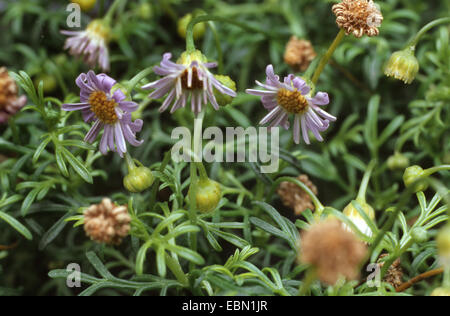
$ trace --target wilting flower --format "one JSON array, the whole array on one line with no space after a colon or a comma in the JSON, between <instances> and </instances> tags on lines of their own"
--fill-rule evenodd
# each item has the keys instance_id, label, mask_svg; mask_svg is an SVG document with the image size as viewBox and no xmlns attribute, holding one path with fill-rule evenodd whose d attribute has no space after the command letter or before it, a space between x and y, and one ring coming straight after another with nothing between
<instances>
[{"instance_id":1,"label":"wilting flower","mask_svg":"<svg viewBox=\"0 0 450 316\"><path fill-rule=\"evenodd\" d=\"M92 69L98 64L103 71L109 71L110 66L109 63L109 54L107 44L110 37L110 27L101 20L94 20L87 26L86 30L80 31L72 31L62 30L61 33L68 36L65 43L64 49L69 49L69 53L77 57L84 56L84 60Z\"/></svg>"},{"instance_id":2,"label":"wilting flower","mask_svg":"<svg viewBox=\"0 0 450 316\"><path fill-rule=\"evenodd\" d=\"M18 97L18 88L14 80L10 77L6 68L1 66L0 71L0 124L5 123L8 119L8 118L16 113L26 104L27 98L23 96Z\"/></svg>"},{"instance_id":3,"label":"wilting flower","mask_svg":"<svg viewBox=\"0 0 450 316\"><path fill-rule=\"evenodd\" d=\"M253 95L261 96L264 107L270 111L259 123L264 124L269 123L270 128L280 125L286 129L290 127L289 118L289 114L294 114L294 121L293 136L296 144L300 143L300 128L305 143L310 144L308 130L312 131L317 140L324 141L319 132L325 131L329 126L329 121L335 121L336 118L320 108L319 106L327 105L329 102L328 94L324 92L318 92L312 99L310 96L311 89L303 79L292 74L285 77L283 82L280 82L279 76L275 75L272 65L268 65L266 69L267 80L265 85L256 80L258 85L269 91L247 89L246 92Z\"/></svg>"},{"instance_id":4,"label":"wilting flower","mask_svg":"<svg viewBox=\"0 0 450 316\"><path fill-rule=\"evenodd\" d=\"M117 206L108 198L104 198L100 204L92 205L84 211L84 228L86 233L91 239L100 243L103 243L116 245L121 243L122 239L127 236L130 229L131 216L128 213L127 206Z\"/></svg>"},{"instance_id":5,"label":"wilting flower","mask_svg":"<svg viewBox=\"0 0 450 316\"><path fill-rule=\"evenodd\" d=\"M417 59L414 54L414 48L407 48L407 49L393 53L390 58L386 65L385 70L385 75L389 77L393 77L399 80L402 80L405 84L409 84L413 82L419 70L419 63Z\"/></svg>"},{"instance_id":6,"label":"wilting flower","mask_svg":"<svg viewBox=\"0 0 450 316\"><path fill-rule=\"evenodd\" d=\"M236 92L220 83L209 70L209 68L217 67L217 63L208 63L206 57L198 50L192 53L184 52L176 63L170 61L172 55L169 53L164 54L160 66L154 67L155 73L164 77L154 82L148 84L142 87L144 89L156 89L149 96L149 98L158 99L168 94L159 110L161 112L165 111L168 107L172 105L170 112L172 113L178 109L185 106L190 96L191 108L196 115L201 112L203 106L210 102L217 111L219 107L214 93L213 88L217 89L221 93L236 97Z\"/></svg>"},{"instance_id":7,"label":"wilting flower","mask_svg":"<svg viewBox=\"0 0 450 316\"><path fill-rule=\"evenodd\" d=\"M342 227L341 222L335 219L330 219L313 225L309 230L302 234L301 243L299 254L301 262L313 265L316 269L319 279L324 282L332 285L335 284L340 277L344 277L348 279L356 279L359 275L359 266L367 252L367 248L364 243L358 240L354 234L346 230Z\"/></svg>"},{"instance_id":8,"label":"wilting flower","mask_svg":"<svg viewBox=\"0 0 450 316\"><path fill-rule=\"evenodd\" d=\"M376 36L380 33L378 29L383 21L383 16L377 6L372 0L342 0L342 2L332 6L333 13L336 15L336 22L339 27L345 30L346 34L352 34L358 38L362 37L364 34L370 37L372 36Z\"/></svg>"},{"instance_id":9,"label":"wilting flower","mask_svg":"<svg viewBox=\"0 0 450 316\"><path fill-rule=\"evenodd\" d=\"M137 103L130 101L126 101L126 95L119 89L111 90L116 83L114 79L104 74L96 75L92 70L86 74L82 73L76 80L77 85L80 89L80 99L81 103L69 104L63 104L62 109L66 111L72 111L81 110L85 122L95 122L85 137L85 141L90 143L94 142L101 129L104 128L104 132L100 142L100 151L105 155L109 150L118 152L122 158L127 149L125 140L135 147L141 145L143 141L138 141L135 134L142 129L143 122L139 119L132 122L131 115L138 107Z\"/></svg>"},{"instance_id":10,"label":"wilting flower","mask_svg":"<svg viewBox=\"0 0 450 316\"><path fill-rule=\"evenodd\" d=\"M284 59L285 63L289 65L294 71L305 71L317 55L310 41L296 38L296 36L292 36L286 46L284 55Z\"/></svg>"}]
</instances>

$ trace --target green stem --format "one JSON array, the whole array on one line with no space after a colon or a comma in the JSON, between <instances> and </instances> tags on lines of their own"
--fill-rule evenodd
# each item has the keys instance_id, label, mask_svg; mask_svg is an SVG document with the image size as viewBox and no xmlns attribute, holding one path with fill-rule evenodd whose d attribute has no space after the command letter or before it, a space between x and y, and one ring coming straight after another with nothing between
<instances>
[{"instance_id":1,"label":"green stem","mask_svg":"<svg viewBox=\"0 0 450 316\"><path fill-rule=\"evenodd\" d=\"M122 1L125 1L123 0L115 0L108 10L104 18L104 21L110 25L112 20L112 18L116 10L119 6Z\"/></svg>"},{"instance_id":2,"label":"green stem","mask_svg":"<svg viewBox=\"0 0 450 316\"><path fill-rule=\"evenodd\" d=\"M337 35L333 42L325 54L320 61L318 66L313 76L312 80L311 80L314 85L316 84L322 72L337 48L344 37L345 35L345 30L341 29Z\"/></svg>"},{"instance_id":3,"label":"green stem","mask_svg":"<svg viewBox=\"0 0 450 316\"><path fill-rule=\"evenodd\" d=\"M311 284L317 279L316 272L314 268L315 267L310 267L306 273L306 274L305 278L300 287L298 292L298 296L306 296L310 289Z\"/></svg>"},{"instance_id":4,"label":"green stem","mask_svg":"<svg viewBox=\"0 0 450 316\"><path fill-rule=\"evenodd\" d=\"M369 165L363 177L357 197L358 202L360 202L360 201L365 203L366 199L365 198L367 189L371 174L376 163L375 160L372 160Z\"/></svg>"},{"instance_id":5,"label":"green stem","mask_svg":"<svg viewBox=\"0 0 450 316\"><path fill-rule=\"evenodd\" d=\"M131 172L134 168L135 170L136 166L133 159L129 153L128 150L125 154L125 159L127 164L128 170L128 172Z\"/></svg>"},{"instance_id":6,"label":"green stem","mask_svg":"<svg viewBox=\"0 0 450 316\"><path fill-rule=\"evenodd\" d=\"M154 66L148 67L141 71L132 78L128 83L126 88L128 93L130 93L141 80L153 72L153 69L155 65Z\"/></svg>"},{"instance_id":7,"label":"green stem","mask_svg":"<svg viewBox=\"0 0 450 316\"><path fill-rule=\"evenodd\" d=\"M418 43L423 35L431 29L441 24L450 23L450 17L445 17L447 18L441 18L433 21L425 25L408 44L406 47L415 47Z\"/></svg>"},{"instance_id":8,"label":"green stem","mask_svg":"<svg viewBox=\"0 0 450 316\"><path fill-rule=\"evenodd\" d=\"M439 165L441 166L437 166L424 170L423 176L425 177L429 176L434 173L445 170L450 170L450 165Z\"/></svg>"},{"instance_id":9,"label":"green stem","mask_svg":"<svg viewBox=\"0 0 450 316\"><path fill-rule=\"evenodd\" d=\"M239 22L229 18L219 16L211 15L201 15L191 20L187 27L186 34L186 52L190 53L196 50L195 46L193 33L194 27L197 23L212 21L216 21L228 23L239 27L249 32L254 33L259 33L263 34L267 37L273 37L272 34L255 27L253 27L244 23Z\"/></svg>"},{"instance_id":10,"label":"green stem","mask_svg":"<svg viewBox=\"0 0 450 316\"><path fill-rule=\"evenodd\" d=\"M184 286L186 287L190 284L185 274L182 269L181 265L178 261L167 254L166 254L165 258L168 267L175 276L178 281Z\"/></svg>"}]
</instances>

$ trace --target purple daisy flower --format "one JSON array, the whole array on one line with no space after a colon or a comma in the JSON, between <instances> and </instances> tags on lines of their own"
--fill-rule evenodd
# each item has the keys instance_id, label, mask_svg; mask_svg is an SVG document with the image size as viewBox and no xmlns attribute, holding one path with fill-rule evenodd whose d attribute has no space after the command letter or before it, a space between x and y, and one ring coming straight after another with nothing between
<instances>
[{"instance_id":1,"label":"purple daisy flower","mask_svg":"<svg viewBox=\"0 0 450 316\"><path fill-rule=\"evenodd\" d=\"M192 53L183 53L177 63L170 61L172 56L171 53L164 54L160 66L154 67L155 73L164 77L154 82L148 84L142 87L144 89L156 89L149 96L149 98L158 99L168 94L159 110L161 112L165 111L168 107L172 105L170 112L171 114L178 109L185 106L190 96L191 108L195 115L201 112L203 106L210 102L217 111L219 106L215 97L213 87L221 93L234 97L236 96L236 92L220 83L208 69L217 67L217 63L208 63L206 57L198 50Z\"/></svg>"},{"instance_id":2,"label":"purple daisy flower","mask_svg":"<svg viewBox=\"0 0 450 316\"><path fill-rule=\"evenodd\" d=\"M131 117L131 113L138 109L138 105L134 102L125 100L127 96L119 89L111 90L116 83L114 79L104 74L96 74L90 70L87 74L83 73L78 76L76 83L80 90L80 99L81 103L71 104L63 104L62 109L66 111L72 111L81 110L83 118L85 122L95 122L83 140L92 144L103 127L104 131L100 143L100 151L105 155L109 150L118 152L121 157L127 152L126 141L134 146L139 146L144 142L136 140L136 133L142 129L143 121L139 119L132 122Z\"/></svg>"},{"instance_id":3,"label":"purple daisy flower","mask_svg":"<svg viewBox=\"0 0 450 316\"><path fill-rule=\"evenodd\" d=\"M326 130L329 126L329 121L334 121L337 119L319 107L329 103L329 98L327 93L323 92L318 92L312 99L310 96L311 89L302 78L296 76L291 74L284 78L284 82L280 82L279 76L275 75L272 65L268 65L266 69L267 80L265 84L255 81L259 85L268 91L261 90L247 89L246 92L253 95L261 96L263 105L269 112L259 123L264 124L268 123L271 128L279 125L287 129L289 128L289 114L294 114L294 124L293 135L295 144L299 144L300 140L300 128L304 140L306 144L310 144L308 131L312 131L315 137L319 141L324 141L320 133Z\"/></svg>"},{"instance_id":4,"label":"purple daisy flower","mask_svg":"<svg viewBox=\"0 0 450 316\"><path fill-rule=\"evenodd\" d=\"M110 66L109 61L109 54L107 45L109 38L110 28L101 20L93 20L84 31L70 31L62 30L61 33L68 36L65 43L64 49L69 49L70 54L76 57L83 56L86 64L93 68L98 64L103 71L109 71Z\"/></svg>"}]
</instances>

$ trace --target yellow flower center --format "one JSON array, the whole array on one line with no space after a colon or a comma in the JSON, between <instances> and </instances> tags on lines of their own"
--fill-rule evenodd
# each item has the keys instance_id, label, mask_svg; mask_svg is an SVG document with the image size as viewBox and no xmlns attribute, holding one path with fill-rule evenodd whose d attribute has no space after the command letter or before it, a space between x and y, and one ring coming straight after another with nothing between
<instances>
[{"instance_id":1,"label":"yellow flower center","mask_svg":"<svg viewBox=\"0 0 450 316\"><path fill-rule=\"evenodd\" d=\"M109 41L110 35L110 28L106 25L100 20L94 20L87 26L86 31L90 34L96 37L101 38L107 42Z\"/></svg>"},{"instance_id":2,"label":"yellow flower center","mask_svg":"<svg viewBox=\"0 0 450 316\"><path fill-rule=\"evenodd\" d=\"M103 91L94 91L89 98L89 104L91 105L91 109L100 120L101 121L106 124L114 124L118 119L117 115L115 111L117 104L113 99L109 99Z\"/></svg>"},{"instance_id":3,"label":"yellow flower center","mask_svg":"<svg viewBox=\"0 0 450 316\"><path fill-rule=\"evenodd\" d=\"M203 81L199 79L198 72L196 67L192 67L192 76L191 85L189 88L188 83L188 70L185 70L181 76L181 80L182 86L183 89L194 90L203 89Z\"/></svg>"},{"instance_id":4,"label":"yellow flower center","mask_svg":"<svg viewBox=\"0 0 450 316\"><path fill-rule=\"evenodd\" d=\"M282 107L288 112L292 114L299 114L303 113L307 110L308 106L308 102L306 98L297 90L293 91L288 90L283 88L279 90L277 96L277 100L278 104Z\"/></svg>"}]
</instances>

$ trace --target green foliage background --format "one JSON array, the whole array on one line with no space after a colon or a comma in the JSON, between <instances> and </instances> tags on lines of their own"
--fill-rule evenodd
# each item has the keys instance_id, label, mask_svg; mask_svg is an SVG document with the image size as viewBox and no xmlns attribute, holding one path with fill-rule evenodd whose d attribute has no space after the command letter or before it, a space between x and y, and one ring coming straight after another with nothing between
<instances>
[{"instance_id":1,"label":"green foliage background","mask_svg":"<svg viewBox=\"0 0 450 316\"><path fill-rule=\"evenodd\" d=\"M85 294L206 295L241 294L297 295L306 267L296 263L298 228L305 228L313 217L297 220L292 211L284 207L275 194L267 195L276 178L304 173L318 186L320 202L339 211L356 197L363 174L371 160L377 161L367 194L367 200L377 212L376 225L381 228L404 189L402 178L403 170L389 170L387 160L397 150L423 168L450 163L450 50L448 25L435 28L422 39L416 53L422 70L410 86L383 76L383 66L393 52L402 48L423 25L434 19L450 15L450 1L394 0L378 1L384 18L378 37L357 39L348 35L319 79L318 90L330 93L330 103L326 110L339 118L325 134L323 143L293 145L290 131L281 131L282 161L279 173L268 175L258 174L258 166L243 163L207 165L210 177L231 189L213 215L201 215L197 225L190 225L183 203L189 183L189 166L162 160L174 141L169 138L175 126L193 127L193 115L188 111L178 110L174 115L158 113L159 101L147 102L147 92L136 89L133 99L142 104L143 131L137 136L145 141L143 146L131 150L133 157L155 170L162 189L155 200L155 188L133 196L122 187L122 178L127 174L126 166L117 154L102 156L96 148L81 141L89 127L78 114L62 113L59 108L63 102L77 102L78 90L74 81L79 74L88 70L86 66L63 51L65 37L58 32L65 27L67 1L0 1L0 65L18 74L16 78L29 97L29 106L0 128L0 153L8 158L0 163L0 244L20 243L13 249L0 252L0 294L62 295ZM243 91L263 79L266 65L272 63L277 73L285 75L291 71L283 61L284 46L292 34L309 39L318 52L325 51L338 32L331 6L338 1L313 0L220 1L142 0L128 2L113 23L111 50L111 76L125 83L142 69L158 64L165 51L178 56L185 50L185 41L177 34L177 19L196 9L237 20L267 31L271 37L246 32L236 26L214 22L223 51L223 71L236 81L239 93L233 103L216 112L209 109L204 126L255 126L265 113L259 100ZM410 199L382 244L385 251L401 255L406 279L438 266L435 244L436 225L447 220L445 203L431 189ZM140 223L120 247L100 246L88 240L81 227L74 228L66 219L105 196L131 207ZM329 288L315 282L310 288L313 295L357 294L382 295L396 294L387 284L376 290L350 282ZM404 252L397 253L396 247L409 230L407 221L427 212L434 225L427 226L429 241L410 244ZM81 290L66 288L64 268L71 262L79 263L85 273ZM209 28L203 39L197 41L197 46L211 61L218 58L213 33ZM174 257L179 257L183 270L190 271L184 287L166 267ZM438 277L419 284L406 293L426 296L442 281ZM82 16L83 28L92 18L101 17L101 0L96 9ZM445 188L449 186L449 173L443 172L435 176ZM196 233L198 249L190 249L188 239ZM146 80L153 81L158 77L152 73ZM375 260L382 247L370 258Z\"/></svg>"}]
</instances>

